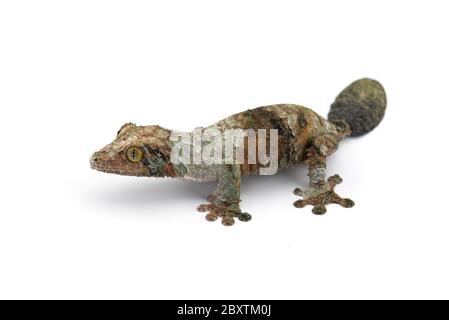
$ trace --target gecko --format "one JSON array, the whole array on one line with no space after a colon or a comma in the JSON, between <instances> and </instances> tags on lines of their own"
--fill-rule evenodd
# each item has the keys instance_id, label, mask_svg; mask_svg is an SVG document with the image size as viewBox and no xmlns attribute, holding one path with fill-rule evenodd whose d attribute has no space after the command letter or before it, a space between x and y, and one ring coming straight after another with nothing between
<instances>
[{"instance_id":1,"label":"gecko","mask_svg":"<svg viewBox=\"0 0 449 320\"><path fill-rule=\"evenodd\" d=\"M223 225L230 226L234 224L236 219L246 222L253 217L240 209L240 188L242 177L259 173L270 165L274 165L277 171L303 163L308 167L309 185L304 187L299 186L292 192L301 198L292 203L298 209L310 205L314 214L319 215L326 213L328 204L337 204L347 208L354 206L354 201L339 196L334 190L336 185L342 183L342 179L337 173L327 178L326 161L337 149L339 142L346 137L358 137L370 132L380 123L384 116L387 102L384 88L377 80L365 78L352 82L339 94L331 105L327 118L322 117L312 110L301 105L289 104L270 105L244 111L226 118L209 126L196 128L197 137L209 132L209 137L219 137L213 147L208 150L210 157L203 161L200 156L207 154L203 149L212 143L212 139L195 143L192 133L182 133L155 125L139 126L132 123L125 123L119 130L114 140L98 151L93 153L90 159L91 168L103 172L122 175L144 177L165 177L178 178L200 182L207 181L218 181L216 190L207 197L207 202L198 206L197 210L205 213L206 220L213 221L220 219ZM238 146L243 153L243 161L237 162L235 152L225 161L210 161L223 155L223 136L230 130L241 132L240 143L232 147L234 152ZM260 155L260 150L267 149L270 141L275 141L275 149L270 149L271 162L275 159L276 163L267 163L267 158ZM180 157L184 149L192 151L190 155ZM250 150L250 140L255 142L256 147ZM255 152L250 160L244 156ZM200 161L192 162L192 158L199 157ZM187 139L179 138L184 135Z\"/></svg>"}]
</instances>

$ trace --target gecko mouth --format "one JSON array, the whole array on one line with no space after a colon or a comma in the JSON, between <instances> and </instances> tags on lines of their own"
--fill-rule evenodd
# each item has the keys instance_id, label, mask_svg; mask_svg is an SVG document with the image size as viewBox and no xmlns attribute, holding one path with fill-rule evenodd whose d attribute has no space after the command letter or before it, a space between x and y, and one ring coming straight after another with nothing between
<instances>
[{"instance_id":1,"label":"gecko mouth","mask_svg":"<svg viewBox=\"0 0 449 320\"><path fill-rule=\"evenodd\" d=\"M90 165L92 169L103 172L108 173L123 175L130 176L144 176L148 175L147 171L144 167L138 166L140 167L134 167L132 168L128 166L121 163L117 163L113 161L108 162L100 161L98 158L92 157L90 161Z\"/></svg>"}]
</instances>

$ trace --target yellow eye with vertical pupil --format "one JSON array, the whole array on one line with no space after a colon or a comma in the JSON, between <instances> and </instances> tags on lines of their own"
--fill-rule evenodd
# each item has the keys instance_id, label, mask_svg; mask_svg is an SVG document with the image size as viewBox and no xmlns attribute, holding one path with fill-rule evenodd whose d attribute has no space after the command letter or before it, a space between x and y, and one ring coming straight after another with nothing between
<instances>
[{"instance_id":1,"label":"yellow eye with vertical pupil","mask_svg":"<svg viewBox=\"0 0 449 320\"><path fill-rule=\"evenodd\" d=\"M143 152L140 148L132 146L133 147L129 147L126 151L126 156L128 160L132 162L137 163L141 161L143 157Z\"/></svg>"}]
</instances>

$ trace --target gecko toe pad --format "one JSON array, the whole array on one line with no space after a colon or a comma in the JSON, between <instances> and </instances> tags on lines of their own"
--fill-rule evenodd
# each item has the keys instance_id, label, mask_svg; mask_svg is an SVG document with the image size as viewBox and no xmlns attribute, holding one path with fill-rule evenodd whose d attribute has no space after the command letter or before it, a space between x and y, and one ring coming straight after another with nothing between
<instances>
[{"instance_id":1,"label":"gecko toe pad","mask_svg":"<svg viewBox=\"0 0 449 320\"><path fill-rule=\"evenodd\" d=\"M335 185L342 183L342 179L339 175L335 175L328 178L327 182L323 183L323 184L302 189L297 187L294 191L294 194L303 197L303 199L298 200L293 203L294 206L298 208L302 208L308 205L312 205L313 207L312 212L317 215L321 215L325 214L327 210L325 205L332 204L338 204L343 207L348 208L353 207L355 203L350 199L346 198L342 198L334 191Z\"/></svg>"},{"instance_id":2,"label":"gecko toe pad","mask_svg":"<svg viewBox=\"0 0 449 320\"><path fill-rule=\"evenodd\" d=\"M209 203L207 204L202 204L196 209L200 212L208 212L206 216L206 220L211 222L215 221L220 218L223 225L228 226L232 226L235 222L234 218L238 218L241 221L246 222L251 220L251 215L245 212L241 212L238 206L222 204Z\"/></svg>"}]
</instances>

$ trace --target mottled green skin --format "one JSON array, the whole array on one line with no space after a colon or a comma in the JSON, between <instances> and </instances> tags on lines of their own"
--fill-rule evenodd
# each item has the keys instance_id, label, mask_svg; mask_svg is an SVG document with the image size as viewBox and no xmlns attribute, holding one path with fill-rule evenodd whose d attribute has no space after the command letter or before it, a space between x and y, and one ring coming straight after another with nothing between
<instances>
[{"instance_id":1,"label":"mottled green skin","mask_svg":"<svg viewBox=\"0 0 449 320\"><path fill-rule=\"evenodd\" d=\"M267 106L245 111L232 116L220 121L212 126L221 130L230 129L277 129L279 138L279 152L278 156L279 162L279 169L293 166L302 162L305 150L315 138L321 135L332 135L336 141L340 140L343 136L337 129L335 125L327 121L312 110L303 106L290 104L280 104ZM246 166L242 166L242 174L247 175L251 173L257 173L257 167L250 169Z\"/></svg>"},{"instance_id":2,"label":"mottled green skin","mask_svg":"<svg viewBox=\"0 0 449 320\"><path fill-rule=\"evenodd\" d=\"M353 200L340 198L334 191L335 185L343 181L337 174L326 180L326 158L336 151L339 140L350 135L361 135L373 129L382 119L386 104L385 92L378 82L370 79L362 79L353 83L338 96L329 115L332 121L328 121L309 109L299 105L287 104L271 105L249 110L233 115L205 128L197 128L196 130L216 129L222 132L228 129L278 129L278 168L281 169L304 163L308 166L310 182L306 189L295 188L294 194L304 197L293 204L297 207L312 205L314 214L322 214L326 212L325 206L330 203L337 203L345 207L354 206ZM206 164L172 163L170 156L174 143L170 138L174 132L157 126L137 126L133 124L125 124L118 133L116 140L91 156L91 168L101 171L125 175L179 178L196 181L205 181L218 180L218 189L208 197L209 203L198 206L198 211L207 212L206 220L213 221L220 217L224 225L234 225L234 218L244 221L250 220L252 216L240 210L240 184L242 175L258 174L261 164ZM143 154L142 159L136 163L128 161L125 151L131 146L140 148Z\"/></svg>"}]
</instances>

